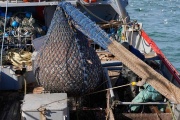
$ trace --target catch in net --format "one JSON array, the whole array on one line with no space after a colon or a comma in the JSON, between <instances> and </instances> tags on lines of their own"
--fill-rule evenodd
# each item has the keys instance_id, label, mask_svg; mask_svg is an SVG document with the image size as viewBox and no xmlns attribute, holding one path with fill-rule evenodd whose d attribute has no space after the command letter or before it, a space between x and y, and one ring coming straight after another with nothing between
<instances>
[{"instance_id":1,"label":"catch in net","mask_svg":"<svg viewBox=\"0 0 180 120\"><path fill-rule=\"evenodd\" d=\"M77 96L82 95L86 93L91 92L99 85L102 79L103 72L102 71L102 67L99 59L94 49L89 46L88 43L87 37L75 28L71 23L67 16L64 12L61 7L58 6L55 12L50 26L46 36L46 41L39 51L38 55L37 55L34 63L35 69L35 75L38 82L46 91L55 92L65 92L71 96Z\"/></svg>"}]
</instances>

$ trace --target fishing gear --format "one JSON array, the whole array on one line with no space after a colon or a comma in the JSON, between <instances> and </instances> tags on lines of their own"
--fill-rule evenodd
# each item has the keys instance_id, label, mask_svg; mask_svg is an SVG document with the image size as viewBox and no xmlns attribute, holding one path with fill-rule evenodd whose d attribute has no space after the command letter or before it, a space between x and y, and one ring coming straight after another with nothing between
<instances>
[{"instance_id":1,"label":"fishing gear","mask_svg":"<svg viewBox=\"0 0 180 120\"><path fill-rule=\"evenodd\" d=\"M24 60L22 56L17 57L19 53L20 52L17 52L22 50L27 53L29 54L31 53L28 53L33 51L32 43L31 42L34 38L42 36L46 34L47 28L36 21L31 12L19 12L13 13L11 12L7 13L6 18L6 26L5 33L2 31L4 31L5 13L1 11L0 12L0 38L4 37L5 39L3 44L5 49L3 51L3 56L2 60L4 65L11 63L12 65L17 66L21 65L23 61L24 62L29 64L26 65L31 65L31 61L30 59L26 60ZM14 49L17 49L15 48L19 49L18 51L14 52ZM0 39L1 44L2 43L2 39Z\"/></svg>"},{"instance_id":2,"label":"fishing gear","mask_svg":"<svg viewBox=\"0 0 180 120\"><path fill-rule=\"evenodd\" d=\"M36 79L39 81L39 85L43 87L47 91L52 92L66 92L70 96L80 96L87 93L94 91L97 86L101 83L102 79L103 72L102 71L102 67L99 59L93 48L89 47L87 38L79 31L73 26L68 18L60 7L58 7L54 14L51 24L46 35L45 41L34 61L34 67Z\"/></svg>"}]
</instances>

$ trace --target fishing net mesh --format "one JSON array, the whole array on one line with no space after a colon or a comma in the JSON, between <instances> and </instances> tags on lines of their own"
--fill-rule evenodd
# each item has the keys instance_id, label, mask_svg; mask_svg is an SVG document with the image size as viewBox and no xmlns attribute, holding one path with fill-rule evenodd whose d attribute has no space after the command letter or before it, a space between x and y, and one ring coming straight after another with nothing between
<instances>
[{"instance_id":1,"label":"fishing net mesh","mask_svg":"<svg viewBox=\"0 0 180 120\"><path fill-rule=\"evenodd\" d=\"M92 48L88 46L88 41L86 37L79 31L74 28L70 23L63 11L60 7L57 7L52 20L51 24L47 33L48 38L44 45L39 52L37 56L34 64L35 68L35 75L40 85L44 87L46 91L55 92L65 92L69 95L77 96L86 93L93 91L98 85L101 81L102 77L102 69L100 61L96 53Z\"/></svg>"}]
</instances>

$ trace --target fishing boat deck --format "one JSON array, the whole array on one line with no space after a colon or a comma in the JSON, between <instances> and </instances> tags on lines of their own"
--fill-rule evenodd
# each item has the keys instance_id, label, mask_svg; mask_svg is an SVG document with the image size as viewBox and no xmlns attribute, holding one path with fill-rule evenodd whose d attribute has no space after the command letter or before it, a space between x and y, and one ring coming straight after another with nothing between
<instances>
[{"instance_id":1,"label":"fishing boat deck","mask_svg":"<svg viewBox=\"0 0 180 120\"><path fill-rule=\"evenodd\" d=\"M21 94L17 91L1 91L0 94L0 119L3 120L20 120L20 115L21 117L20 110L20 103L22 99Z\"/></svg>"},{"instance_id":2,"label":"fishing boat deck","mask_svg":"<svg viewBox=\"0 0 180 120\"><path fill-rule=\"evenodd\" d=\"M165 120L169 120L173 118L173 114L171 114L170 109L166 111L162 112L158 111L158 109L152 109L147 112L145 111L140 112L142 113L130 113L128 110L128 113L125 112L116 112L116 110L111 108L114 101L115 100L111 98L110 90L107 90L107 88L111 88L105 83L109 84L105 81L103 82L104 88L100 90L105 90L104 92L97 94L91 95L86 98L89 100L85 101L94 105L86 107L88 106L79 107L75 106L76 110L70 110L70 119L75 120L85 119L88 120L96 119L101 120L108 119L108 117L112 120L116 119L131 120L145 120L143 119L150 120L161 120L161 119ZM40 87L40 92L36 83L31 83L33 84L28 84L24 86L26 89L22 88L21 90L13 91L1 91L0 94L0 120L18 120L22 119L21 116L21 104L24 97L24 94L32 93L36 94L40 94L42 93L42 89ZM114 87L117 79L119 77L122 66L122 64L112 53L99 49L99 51L96 51L101 61L102 67L107 68L108 72L107 73L110 79L110 84ZM26 6L30 7L35 6L52 6L57 5L60 3L56 1L44 2L37 2L21 3L17 3L17 0L16 1L16 3L10 3L9 2L8 7L21 7ZM109 31L105 29L113 29L122 25L122 21L120 22L116 22L110 26L110 24L103 24L99 26L106 31L109 35L114 34L113 31ZM141 51L149 54L144 54L146 59L151 60L159 60L159 58L155 52L149 52L153 50L148 46L146 46L147 50ZM139 46L141 42L140 42L142 38L141 39L135 34L139 34L137 30L141 30L138 28L135 30L124 31L131 35L131 39L134 40L134 47L137 39L139 42L138 47L139 49L143 46ZM112 10L108 9L108 11L110 11L113 13L109 13L109 19L106 20L111 20L113 16L117 16L113 14L117 11ZM2 7L6 7L6 2L0 2L0 6ZM122 104L118 105L118 107L127 106L132 103L129 102L129 104ZM148 109L157 105L146 105ZM101 2L101 4L106 5L106 4L109 5L109 3L107 4L107 1ZM100 6L103 8L108 8L109 7L104 6ZM76 1L72 1L70 2L76 4ZM94 7L93 9L96 11L99 10ZM88 8L92 9L91 8L90 6L85 6ZM93 118L92 115L97 116ZM104 13L101 13L101 15L104 15ZM98 16L103 18L104 16ZM103 9L104 10L100 12L106 11ZM94 41L90 41L91 43ZM141 105L144 107L145 105ZM100 105L101 107L97 106ZM92 19L94 19L93 16ZM139 25L138 22L137 25ZM72 106L67 106L70 107Z\"/></svg>"}]
</instances>

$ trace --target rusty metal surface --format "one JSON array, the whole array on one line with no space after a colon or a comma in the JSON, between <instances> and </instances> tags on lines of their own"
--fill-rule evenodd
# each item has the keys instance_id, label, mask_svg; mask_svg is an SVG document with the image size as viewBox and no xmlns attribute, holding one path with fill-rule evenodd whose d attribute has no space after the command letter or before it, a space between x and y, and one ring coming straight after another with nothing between
<instances>
[{"instance_id":1,"label":"rusty metal surface","mask_svg":"<svg viewBox=\"0 0 180 120\"><path fill-rule=\"evenodd\" d=\"M122 114L116 115L116 120L120 119L123 120L172 120L172 115L169 113L162 113L158 114L154 113L124 113Z\"/></svg>"}]
</instances>

